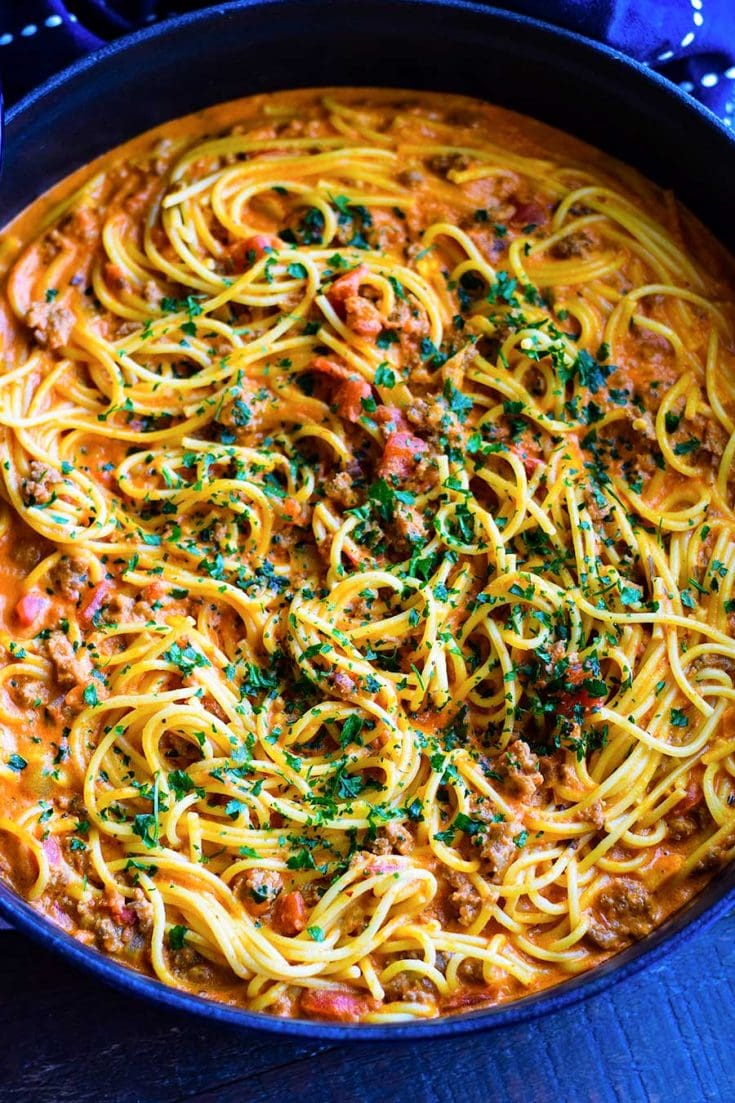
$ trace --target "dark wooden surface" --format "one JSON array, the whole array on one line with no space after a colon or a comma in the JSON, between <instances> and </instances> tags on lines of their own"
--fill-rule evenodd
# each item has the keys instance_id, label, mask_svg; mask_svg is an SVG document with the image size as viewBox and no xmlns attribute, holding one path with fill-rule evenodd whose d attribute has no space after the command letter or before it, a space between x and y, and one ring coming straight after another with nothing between
<instances>
[{"instance_id":1,"label":"dark wooden surface","mask_svg":"<svg viewBox=\"0 0 735 1103\"><path fill-rule=\"evenodd\" d=\"M0 930L0 1103L318 1103L606 1103L729 1103L735 1099L735 915L731 915L650 969L583 1004L532 1023L492 1033L425 1043L345 1045L277 1041L265 1034L249 1034L168 1013L108 989L7 929Z\"/></svg>"}]
</instances>

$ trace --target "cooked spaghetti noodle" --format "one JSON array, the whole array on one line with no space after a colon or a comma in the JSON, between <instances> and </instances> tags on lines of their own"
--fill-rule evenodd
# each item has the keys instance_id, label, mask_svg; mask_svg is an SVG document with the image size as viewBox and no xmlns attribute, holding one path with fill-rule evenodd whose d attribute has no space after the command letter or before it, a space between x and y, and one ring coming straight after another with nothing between
<instances>
[{"instance_id":1,"label":"cooked spaghetti noodle","mask_svg":"<svg viewBox=\"0 0 735 1103\"><path fill-rule=\"evenodd\" d=\"M732 857L735 840L734 534L735 361L731 283L713 242L669 199L628 169L540 125L460 97L336 90L263 96L207 112L143 137L33 208L5 233L4 373L0 378L3 603L0 708L0 871L21 894L75 936L173 985L263 1012L374 1022L427 1016L517 997L589 968L660 923Z\"/></svg>"}]
</instances>

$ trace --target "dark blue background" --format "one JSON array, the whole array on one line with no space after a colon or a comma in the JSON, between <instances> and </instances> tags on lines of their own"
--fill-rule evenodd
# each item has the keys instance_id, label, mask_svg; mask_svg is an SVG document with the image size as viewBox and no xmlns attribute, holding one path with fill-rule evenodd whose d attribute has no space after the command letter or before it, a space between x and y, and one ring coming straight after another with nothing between
<instances>
[{"instance_id":1,"label":"dark blue background","mask_svg":"<svg viewBox=\"0 0 735 1103\"><path fill-rule=\"evenodd\" d=\"M0 1102L9 1103L291 1103L575 1103L721 1103L735 1099L735 915L677 949L659 964L574 1008L492 1033L406 1044L341 1045L276 1040L267 1035L250 1035L170 1014L109 990L7 929L0 930ZM703 101L730 126L735 112L735 0L519 0L502 6L543 18L606 42L654 66ZM149 0L0 0L0 68L7 100L11 102L50 73L106 41L171 12L170 7ZM177 12L203 6L180 1Z\"/></svg>"}]
</instances>

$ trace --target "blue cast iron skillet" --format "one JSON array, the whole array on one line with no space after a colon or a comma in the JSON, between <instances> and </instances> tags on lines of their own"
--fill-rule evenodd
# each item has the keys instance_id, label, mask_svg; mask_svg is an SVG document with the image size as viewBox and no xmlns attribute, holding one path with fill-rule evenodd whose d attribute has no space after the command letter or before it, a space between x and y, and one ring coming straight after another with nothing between
<instances>
[{"instance_id":1,"label":"blue cast iron skillet","mask_svg":"<svg viewBox=\"0 0 735 1103\"><path fill-rule=\"evenodd\" d=\"M122 39L75 64L27 96L7 113L0 204L0 225L68 173L116 145L157 124L212 104L256 92L323 85L373 85L457 92L477 96L536 117L598 145L670 188L735 252L732 182L735 178L735 138L712 114L643 66L586 39L524 17L458 0L246 0L183 16ZM437 1020L372 1026L281 1019L238 1009L173 990L78 943L37 913L8 889L0 885L0 913L18 929L117 988L143 996L167 1008L190 1012L224 1023L276 1033L346 1040L424 1039L509 1025L566 1007L652 963L735 907L735 864L717 876L690 904L650 935L591 972L514 1003Z\"/></svg>"}]
</instances>

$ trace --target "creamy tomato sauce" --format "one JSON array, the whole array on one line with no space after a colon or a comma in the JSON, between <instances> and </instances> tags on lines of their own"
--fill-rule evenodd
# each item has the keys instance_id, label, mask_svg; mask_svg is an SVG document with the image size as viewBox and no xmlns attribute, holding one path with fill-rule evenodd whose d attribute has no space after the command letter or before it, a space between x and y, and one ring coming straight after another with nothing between
<instances>
[{"instance_id":1,"label":"creamy tomato sauce","mask_svg":"<svg viewBox=\"0 0 735 1103\"><path fill-rule=\"evenodd\" d=\"M394 91L334 89L257 96L169 123L102 157L32 204L3 234L0 569L0 876L75 938L171 985L274 1015L373 1022L432 1017L521 997L593 967L679 910L732 855L735 836L733 697L735 370L732 262L675 199L616 161L534 121L466 98Z\"/></svg>"}]
</instances>

